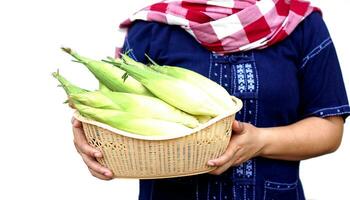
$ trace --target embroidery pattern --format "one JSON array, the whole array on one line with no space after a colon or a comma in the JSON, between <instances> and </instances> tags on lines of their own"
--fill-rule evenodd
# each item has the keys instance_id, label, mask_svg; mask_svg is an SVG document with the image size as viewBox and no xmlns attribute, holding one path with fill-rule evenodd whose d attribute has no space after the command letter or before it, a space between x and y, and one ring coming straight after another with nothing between
<instances>
[{"instance_id":1,"label":"embroidery pattern","mask_svg":"<svg viewBox=\"0 0 350 200\"><path fill-rule=\"evenodd\" d=\"M237 88L240 93L249 92L254 92L256 89L256 85L255 76L252 64L250 63L241 63L243 64L239 64L235 65L236 69L237 79L238 88Z\"/></svg>"},{"instance_id":2,"label":"embroidery pattern","mask_svg":"<svg viewBox=\"0 0 350 200\"><path fill-rule=\"evenodd\" d=\"M256 124L257 119L258 105L257 96L259 84L258 81L258 75L253 54L251 51L237 54L220 56L214 53L210 53L208 75L210 79L220 84L231 94L236 96L243 101L244 107L236 116L238 120ZM205 184L204 188L198 187L196 194L197 198L203 194L206 199L224 199L229 198L249 200L254 200L255 194L255 160L252 159L224 173L223 175L209 179L207 184Z\"/></svg>"}]
</instances>

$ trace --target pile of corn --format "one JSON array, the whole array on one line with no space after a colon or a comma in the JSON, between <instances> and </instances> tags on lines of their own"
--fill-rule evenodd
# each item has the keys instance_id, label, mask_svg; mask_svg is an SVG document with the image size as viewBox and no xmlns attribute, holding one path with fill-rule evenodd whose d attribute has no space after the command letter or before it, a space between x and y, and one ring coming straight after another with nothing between
<instances>
[{"instance_id":1,"label":"pile of corn","mask_svg":"<svg viewBox=\"0 0 350 200\"><path fill-rule=\"evenodd\" d=\"M67 53L74 57L76 62L83 64L99 81L99 89L92 91L83 89L71 83L56 71L52 74L59 82L67 94L70 106L78 110L80 114L84 116L121 130L127 131L131 133L143 135L175 135L187 132L212 118L228 111L234 108L234 104L230 96L224 88L207 78L195 72L180 67L170 66L161 66L157 64L150 59L151 63L148 65L135 61L126 54L122 54L118 59L110 58L104 61L97 61L80 55L68 48L61 48Z\"/></svg>"}]
</instances>

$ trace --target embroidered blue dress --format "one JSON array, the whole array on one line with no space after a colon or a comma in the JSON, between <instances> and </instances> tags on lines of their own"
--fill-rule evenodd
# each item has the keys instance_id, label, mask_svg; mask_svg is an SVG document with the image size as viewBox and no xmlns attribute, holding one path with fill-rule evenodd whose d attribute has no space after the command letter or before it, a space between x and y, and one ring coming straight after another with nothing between
<instances>
[{"instance_id":1,"label":"embroidered blue dress","mask_svg":"<svg viewBox=\"0 0 350 200\"><path fill-rule=\"evenodd\" d=\"M324 117L338 115L345 117L350 113L350 109L335 49L326 26L319 13L313 13L305 19L287 39L271 47L261 50L255 50L224 55L218 55L205 49L191 36L179 27L152 22L136 21L129 30L122 50L132 49L131 54L136 60L147 63L146 53L159 64L175 65L184 67L195 71L215 81L227 89L229 93L242 99L244 105L242 110L237 114L236 119L241 121L250 123L258 127L272 127L288 125L310 116ZM156 180L141 180L139 200L224 200L228 199L241 200L301 200L305 199L299 175L299 162L276 160L256 157L236 167L232 167L220 176L205 174L187 177Z\"/></svg>"}]
</instances>

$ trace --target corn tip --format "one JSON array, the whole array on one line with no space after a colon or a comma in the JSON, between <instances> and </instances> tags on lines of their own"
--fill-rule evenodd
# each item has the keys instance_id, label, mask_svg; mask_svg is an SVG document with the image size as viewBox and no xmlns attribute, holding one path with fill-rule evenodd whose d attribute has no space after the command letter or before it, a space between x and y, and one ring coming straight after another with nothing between
<instances>
[{"instance_id":1,"label":"corn tip","mask_svg":"<svg viewBox=\"0 0 350 200\"><path fill-rule=\"evenodd\" d=\"M112 57L108 56L107 59L108 60L102 59L102 61L107 63L110 64L111 64L115 66L119 66L121 64L120 61Z\"/></svg>"},{"instance_id":2,"label":"corn tip","mask_svg":"<svg viewBox=\"0 0 350 200\"><path fill-rule=\"evenodd\" d=\"M70 48L65 47L61 47L62 50L67 53L70 54L72 53L72 49Z\"/></svg>"},{"instance_id":3,"label":"corn tip","mask_svg":"<svg viewBox=\"0 0 350 200\"><path fill-rule=\"evenodd\" d=\"M145 53L146 58L150 61L152 65L160 66L154 61L154 60L149 57L151 56L149 56Z\"/></svg>"},{"instance_id":4,"label":"corn tip","mask_svg":"<svg viewBox=\"0 0 350 200\"><path fill-rule=\"evenodd\" d=\"M51 75L56 78L59 76L59 69L57 69L56 72L52 72Z\"/></svg>"},{"instance_id":5,"label":"corn tip","mask_svg":"<svg viewBox=\"0 0 350 200\"><path fill-rule=\"evenodd\" d=\"M107 57L108 61L115 61L115 59L113 57L109 56Z\"/></svg>"}]
</instances>

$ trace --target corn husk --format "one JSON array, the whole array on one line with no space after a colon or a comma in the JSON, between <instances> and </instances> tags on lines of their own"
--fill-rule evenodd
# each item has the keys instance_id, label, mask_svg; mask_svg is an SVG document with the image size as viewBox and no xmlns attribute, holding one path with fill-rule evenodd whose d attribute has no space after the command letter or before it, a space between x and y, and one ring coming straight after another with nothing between
<instances>
[{"instance_id":1,"label":"corn husk","mask_svg":"<svg viewBox=\"0 0 350 200\"><path fill-rule=\"evenodd\" d=\"M174 78L165 74L160 73L148 67L141 64L134 65L130 65L124 62L123 62L110 58L111 63L127 72L131 76L137 80L141 83L157 97L168 103L173 106L186 112L195 115L208 115L214 117L224 112L224 109L220 106L201 89L193 84L189 83L184 80ZM128 57L127 55L123 55L123 59Z\"/></svg>"},{"instance_id":2,"label":"corn husk","mask_svg":"<svg viewBox=\"0 0 350 200\"><path fill-rule=\"evenodd\" d=\"M63 48L61 49L75 58L77 62L81 63L86 66L99 81L101 83L108 88L113 91L132 93L150 96L153 96L143 85L136 80L131 77L126 80L123 76L126 72L112 65L104 62L91 59L80 55L74 51L69 48Z\"/></svg>"},{"instance_id":3,"label":"corn husk","mask_svg":"<svg viewBox=\"0 0 350 200\"><path fill-rule=\"evenodd\" d=\"M192 130L183 125L176 123L160 120L147 118L143 118L133 114L116 110L108 109L103 109L95 108L87 106L80 104L75 104L77 110L84 116L106 124L112 127L132 133L141 135L152 136L159 136L183 134Z\"/></svg>"},{"instance_id":4,"label":"corn husk","mask_svg":"<svg viewBox=\"0 0 350 200\"><path fill-rule=\"evenodd\" d=\"M188 114L181 111L159 99L158 98L140 95L127 93L118 92L98 91L90 92L70 95L72 99L81 103L92 107L106 109L115 109L121 111L127 112L142 117L156 119L173 122L180 123L191 128L197 127L199 123L196 118Z\"/></svg>"}]
</instances>

